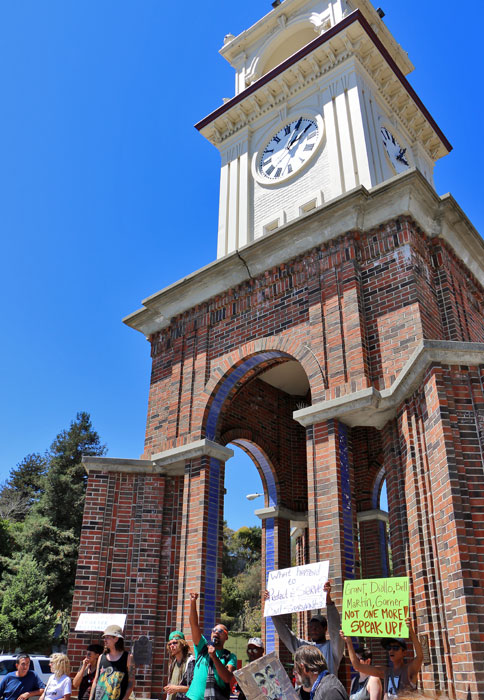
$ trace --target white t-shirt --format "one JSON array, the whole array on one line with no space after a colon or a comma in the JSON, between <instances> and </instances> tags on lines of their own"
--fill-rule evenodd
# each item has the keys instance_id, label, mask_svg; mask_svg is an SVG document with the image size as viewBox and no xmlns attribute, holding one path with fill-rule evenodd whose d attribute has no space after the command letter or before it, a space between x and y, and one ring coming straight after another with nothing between
<instances>
[{"instance_id":1,"label":"white t-shirt","mask_svg":"<svg viewBox=\"0 0 484 700\"><path fill-rule=\"evenodd\" d=\"M72 689L71 679L67 675L63 675L59 678L56 678L53 674L49 679L46 687L45 700L59 700L67 694L70 694Z\"/></svg>"}]
</instances>

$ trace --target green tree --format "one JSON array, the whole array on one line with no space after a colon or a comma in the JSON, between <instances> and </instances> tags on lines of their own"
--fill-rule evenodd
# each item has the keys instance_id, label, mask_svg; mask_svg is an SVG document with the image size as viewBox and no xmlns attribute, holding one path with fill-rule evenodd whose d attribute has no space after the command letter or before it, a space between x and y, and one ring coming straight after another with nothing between
<instances>
[{"instance_id":1,"label":"green tree","mask_svg":"<svg viewBox=\"0 0 484 700\"><path fill-rule=\"evenodd\" d=\"M30 554L16 555L12 563L14 571L10 573L5 573L2 582L3 591L0 618L0 643L12 649L19 646L28 651L34 651L49 643L51 639L54 621L52 606L48 602L46 594L46 584L39 572L38 564Z\"/></svg>"},{"instance_id":2,"label":"green tree","mask_svg":"<svg viewBox=\"0 0 484 700\"><path fill-rule=\"evenodd\" d=\"M39 498L43 491L44 479L47 469L48 463L47 456L43 456L37 453L33 453L28 455L19 463L15 469L11 470L9 478L7 483L9 488L14 490L27 500L30 508Z\"/></svg>"},{"instance_id":3,"label":"green tree","mask_svg":"<svg viewBox=\"0 0 484 700\"><path fill-rule=\"evenodd\" d=\"M243 527L234 532L224 522L224 540L222 570L222 621L231 629L236 630L247 631L253 634L260 632L261 626L260 618L261 614L261 540L262 532L260 527Z\"/></svg>"},{"instance_id":4,"label":"green tree","mask_svg":"<svg viewBox=\"0 0 484 700\"><path fill-rule=\"evenodd\" d=\"M49 467L45 478L44 491L39 501L39 511L48 518L52 525L62 530L72 530L75 536L79 537L81 529L87 477L82 461L82 455L101 456L106 452L106 446L101 444L98 433L93 429L89 414L81 411L71 423L70 428L59 433L51 445L49 453Z\"/></svg>"}]
</instances>

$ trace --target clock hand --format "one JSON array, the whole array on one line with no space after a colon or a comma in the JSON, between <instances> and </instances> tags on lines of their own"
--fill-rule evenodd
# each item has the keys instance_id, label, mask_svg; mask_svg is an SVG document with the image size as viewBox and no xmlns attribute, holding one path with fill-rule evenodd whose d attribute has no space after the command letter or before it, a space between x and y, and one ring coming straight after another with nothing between
<instances>
[{"instance_id":1,"label":"clock hand","mask_svg":"<svg viewBox=\"0 0 484 700\"><path fill-rule=\"evenodd\" d=\"M400 150L398 154L396 155L396 159L400 161L405 164L408 164L408 162L406 158L404 156L406 152L407 149L400 148Z\"/></svg>"},{"instance_id":2,"label":"clock hand","mask_svg":"<svg viewBox=\"0 0 484 700\"><path fill-rule=\"evenodd\" d=\"M295 129L292 137L286 147L288 149L291 147L294 142L296 138L296 135L300 127L302 120L302 116L298 121L295 127Z\"/></svg>"},{"instance_id":3,"label":"clock hand","mask_svg":"<svg viewBox=\"0 0 484 700\"><path fill-rule=\"evenodd\" d=\"M288 150L303 137L306 132L312 125L310 122L306 127L297 137L292 139L291 141L286 147Z\"/></svg>"}]
</instances>

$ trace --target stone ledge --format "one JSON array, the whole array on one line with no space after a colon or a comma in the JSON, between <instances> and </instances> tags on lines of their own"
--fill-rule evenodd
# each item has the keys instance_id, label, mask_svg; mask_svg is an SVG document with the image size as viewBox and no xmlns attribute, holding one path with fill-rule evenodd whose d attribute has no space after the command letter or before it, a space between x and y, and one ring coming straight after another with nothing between
<instances>
[{"instance_id":1,"label":"stone ledge","mask_svg":"<svg viewBox=\"0 0 484 700\"><path fill-rule=\"evenodd\" d=\"M388 512L378 509L372 509L374 510L362 511L357 513L357 523L366 522L381 521L388 524L389 518Z\"/></svg>"},{"instance_id":2,"label":"stone ledge","mask_svg":"<svg viewBox=\"0 0 484 700\"><path fill-rule=\"evenodd\" d=\"M412 394L418 386L425 371L432 362L451 365L477 366L484 363L484 343L478 343L432 340L424 340L411 356L390 388L380 391L374 388L370 388L327 401L324 401L294 412L292 417L305 427L330 419L337 418L350 427L356 426L382 428L388 420L394 417L402 401Z\"/></svg>"},{"instance_id":3,"label":"stone ledge","mask_svg":"<svg viewBox=\"0 0 484 700\"><path fill-rule=\"evenodd\" d=\"M439 196L418 170L411 169L368 190L361 186L329 201L311 212L289 222L275 231L208 265L143 300L143 308L123 318L125 324L149 336L167 326L172 318L248 280L250 275L255 277L274 266L279 265L352 230L366 231L406 214L430 237L442 237L477 278L484 285L484 242L451 195Z\"/></svg>"},{"instance_id":4,"label":"stone ledge","mask_svg":"<svg viewBox=\"0 0 484 700\"><path fill-rule=\"evenodd\" d=\"M185 461L204 455L225 461L235 454L232 450L209 440L203 439L162 452L153 455L151 460L120 459L111 458L86 456L82 458L82 463L88 474L94 472L109 472L147 474L158 474L166 476L174 476L185 475Z\"/></svg>"},{"instance_id":5,"label":"stone ledge","mask_svg":"<svg viewBox=\"0 0 484 700\"><path fill-rule=\"evenodd\" d=\"M225 461L235 455L233 450L207 439L196 441L167 450L152 455L152 460L158 466L168 466L201 456L208 456Z\"/></svg>"},{"instance_id":6,"label":"stone ledge","mask_svg":"<svg viewBox=\"0 0 484 700\"><path fill-rule=\"evenodd\" d=\"M270 518L280 518L291 521L291 527L298 527L303 528L307 527L307 512L296 512L281 506L280 507L270 506L254 511L254 514L262 520Z\"/></svg>"}]
</instances>

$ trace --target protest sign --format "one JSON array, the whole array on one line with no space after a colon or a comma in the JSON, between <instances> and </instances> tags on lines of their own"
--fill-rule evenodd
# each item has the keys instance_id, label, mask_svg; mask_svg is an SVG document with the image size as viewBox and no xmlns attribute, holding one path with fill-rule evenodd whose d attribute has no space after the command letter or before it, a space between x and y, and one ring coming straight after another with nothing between
<instances>
[{"instance_id":1,"label":"protest sign","mask_svg":"<svg viewBox=\"0 0 484 700\"><path fill-rule=\"evenodd\" d=\"M103 631L110 625L114 624L119 626L123 629L126 619L126 614L96 613L81 613L76 626L76 631Z\"/></svg>"},{"instance_id":2,"label":"protest sign","mask_svg":"<svg viewBox=\"0 0 484 700\"><path fill-rule=\"evenodd\" d=\"M409 577L396 577L395 578L356 580L347 580L344 584L342 611L342 631L347 636L407 638L409 635L405 620L408 616L409 606Z\"/></svg>"},{"instance_id":3,"label":"protest sign","mask_svg":"<svg viewBox=\"0 0 484 700\"><path fill-rule=\"evenodd\" d=\"M241 669L234 672L237 682L248 699L253 700L300 700L300 698L294 689L281 663L274 652L270 653L248 664Z\"/></svg>"},{"instance_id":4,"label":"protest sign","mask_svg":"<svg viewBox=\"0 0 484 700\"><path fill-rule=\"evenodd\" d=\"M326 594L324 590L324 586L328 579L329 562L325 561L302 566L293 567L269 572L267 586L270 598L265 602L264 617L308 610L316 610L326 606Z\"/></svg>"}]
</instances>

